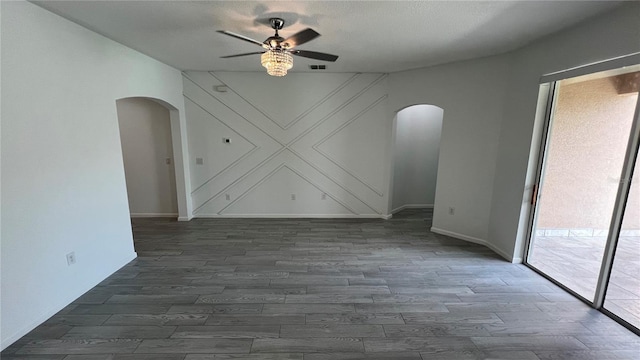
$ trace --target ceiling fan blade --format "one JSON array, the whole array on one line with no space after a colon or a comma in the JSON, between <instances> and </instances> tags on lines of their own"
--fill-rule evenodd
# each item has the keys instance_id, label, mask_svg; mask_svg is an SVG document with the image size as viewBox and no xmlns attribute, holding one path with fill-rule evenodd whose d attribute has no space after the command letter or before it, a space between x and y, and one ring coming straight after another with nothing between
<instances>
[{"instance_id":1,"label":"ceiling fan blade","mask_svg":"<svg viewBox=\"0 0 640 360\"><path fill-rule=\"evenodd\" d=\"M334 62L339 58L337 57L339 56L330 54L312 51L300 50L293 50L292 49L291 54L299 56L318 60Z\"/></svg>"},{"instance_id":2,"label":"ceiling fan blade","mask_svg":"<svg viewBox=\"0 0 640 360\"><path fill-rule=\"evenodd\" d=\"M243 35L238 34L228 31L222 30L218 30L217 32L236 38L242 40L252 43L253 43L262 47L265 45L261 42L250 38Z\"/></svg>"},{"instance_id":3,"label":"ceiling fan blade","mask_svg":"<svg viewBox=\"0 0 640 360\"><path fill-rule=\"evenodd\" d=\"M295 34L284 40L281 44L284 48L289 49L305 43L314 39L321 35L309 27L306 29L301 31Z\"/></svg>"},{"instance_id":4,"label":"ceiling fan blade","mask_svg":"<svg viewBox=\"0 0 640 360\"><path fill-rule=\"evenodd\" d=\"M236 54L234 55L222 56L219 58L230 58L246 56L251 55L256 55L265 53L263 52L251 52L249 53Z\"/></svg>"}]
</instances>

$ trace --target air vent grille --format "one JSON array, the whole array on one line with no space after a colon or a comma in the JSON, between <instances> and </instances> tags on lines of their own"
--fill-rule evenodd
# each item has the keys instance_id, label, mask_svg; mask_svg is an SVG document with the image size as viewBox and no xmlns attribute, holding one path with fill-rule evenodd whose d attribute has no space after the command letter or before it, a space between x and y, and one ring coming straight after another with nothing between
<instances>
[{"instance_id":1,"label":"air vent grille","mask_svg":"<svg viewBox=\"0 0 640 360\"><path fill-rule=\"evenodd\" d=\"M309 65L310 69L315 70L324 70L326 69L326 65Z\"/></svg>"}]
</instances>

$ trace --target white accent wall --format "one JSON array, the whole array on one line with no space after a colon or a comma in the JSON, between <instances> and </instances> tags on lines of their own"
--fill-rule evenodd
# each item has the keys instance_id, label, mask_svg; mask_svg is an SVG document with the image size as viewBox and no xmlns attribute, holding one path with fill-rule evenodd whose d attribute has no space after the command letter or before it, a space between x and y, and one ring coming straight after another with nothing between
<instances>
[{"instance_id":1,"label":"white accent wall","mask_svg":"<svg viewBox=\"0 0 640 360\"><path fill-rule=\"evenodd\" d=\"M378 217L388 214L388 165L392 121L387 116L387 83L385 74L320 73L291 73L283 78L272 77L263 72L187 72L184 76L184 91L188 125L190 162L192 169L191 185L194 216L201 217L298 217L302 216L325 217ZM215 88L224 84L229 91L219 93Z\"/></svg>"},{"instance_id":2,"label":"white accent wall","mask_svg":"<svg viewBox=\"0 0 640 360\"><path fill-rule=\"evenodd\" d=\"M126 98L117 101L117 111L120 137L121 141L129 207L131 217L161 216L178 216L173 152L172 147L170 117L169 110L162 105L149 99L141 98Z\"/></svg>"},{"instance_id":3,"label":"white accent wall","mask_svg":"<svg viewBox=\"0 0 640 360\"><path fill-rule=\"evenodd\" d=\"M393 178L392 212L411 207L433 207L435 198L438 162L443 115L443 110L433 105L414 105L401 110L397 114L395 124L395 136L393 148L393 165L394 169Z\"/></svg>"},{"instance_id":4,"label":"white accent wall","mask_svg":"<svg viewBox=\"0 0 640 360\"><path fill-rule=\"evenodd\" d=\"M161 99L171 104L183 115L182 77L179 71L83 28L28 2L1 2L2 92L1 127L2 196L1 263L1 343L4 348L74 300L135 257L128 208L116 109L116 99L139 96ZM77 263L67 266L66 255L75 251Z\"/></svg>"}]
</instances>

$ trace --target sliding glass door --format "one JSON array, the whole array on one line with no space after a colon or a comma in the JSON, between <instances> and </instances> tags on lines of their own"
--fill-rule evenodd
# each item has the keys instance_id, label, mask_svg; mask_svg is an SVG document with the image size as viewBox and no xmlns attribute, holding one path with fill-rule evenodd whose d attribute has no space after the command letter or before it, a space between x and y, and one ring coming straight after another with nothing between
<instances>
[{"instance_id":1,"label":"sliding glass door","mask_svg":"<svg viewBox=\"0 0 640 360\"><path fill-rule=\"evenodd\" d=\"M629 184L637 151L638 114L636 109L640 84L640 65L565 79L551 84L546 128L535 196L532 223L526 260L528 265L559 284L578 297L598 308L603 307L636 328L640 325L640 281L636 278L640 270L640 200L639 179Z\"/></svg>"},{"instance_id":2,"label":"sliding glass door","mask_svg":"<svg viewBox=\"0 0 640 360\"><path fill-rule=\"evenodd\" d=\"M630 188L625 205L625 210L616 246L613 264L604 302L604 308L632 325L636 328L640 328L640 208L640 180L637 176L640 172L640 156L637 156L633 171L636 176L632 177Z\"/></svg>"}]
</instances>

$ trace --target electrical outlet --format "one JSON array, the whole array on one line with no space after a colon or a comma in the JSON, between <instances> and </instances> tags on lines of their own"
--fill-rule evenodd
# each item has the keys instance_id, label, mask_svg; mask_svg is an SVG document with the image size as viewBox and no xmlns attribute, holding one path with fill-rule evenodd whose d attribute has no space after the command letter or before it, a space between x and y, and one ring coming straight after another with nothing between
<instances>
[{"instance_id":1,"label":"electrical outlet","mask_svg":"<svg viewBox=\"0 0 640 360\"><path fill-rule=\"evenodd\" d=\"M229 194L225 194L225 196L226 200L230 200L230 195Z\"/></svg>"},{"instance_id":2,"label":"electrical outlet","mask_svg":"<svg viewBox=\"0 0 640 360\"><path fill-rule=\"evenodd\" d=\"M449 215L455 215L455 208L453 207L449 207L448 212Z\"/></svg>"},{"instance_id":3,"label":"electrical outlet","mask_svg":"<svg viewBox=\"0 0 640 360\"><path fill-rule=\"evenodd\" d=\"M203 158L196 158L196 165L203 165Z\"/></svg>"},{"instance_id":4,"label":"electrical outlet","mask_svg":"<svg viewBox=\"0 0 640 360\"><path fill-rule=\"evenodd\" d=\"M74 252L70 252L72 253L68 253L66 256L68 266L72 265L76 263L76 257Z\"/></svg>"},{"instance_id":5,"label":"electrical outlet","mask_svg":"<svg viewBox=\"0 0 640 360\"><path fill-rule=\"evenodd\" d=\"M166 164L169 165L171 164L171 158L166 158L165 161Z\"/></svg>"},{"instance_id":6,"label":"electrical outlet","mask_svg":"<svg viewBox=\"0 0 640 360\"><path fill-rule=\"evenodd\" d=\"M291 194L291 200L296 200L296 195L295 194Z\"/></svg>"},{"instance_id":7,"label":"electrical outlet","mask_svg":"<svg viewBox=\"0 0 640 360\"><path fill-rule=\"evenodd\" d=\"M325 200L327 199L327 195L326 193L322 193L321 198L321 200Z\"/></svg>"}]
</instances>

